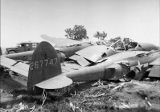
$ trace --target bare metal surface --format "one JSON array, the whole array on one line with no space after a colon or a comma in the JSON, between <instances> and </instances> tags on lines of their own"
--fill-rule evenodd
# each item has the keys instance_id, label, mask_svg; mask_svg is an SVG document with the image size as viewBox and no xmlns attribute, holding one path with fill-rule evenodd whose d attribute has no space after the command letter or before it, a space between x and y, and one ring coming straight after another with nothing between
<instances>
[{"instance_id":1,"label":"bare metal surface","mask_svg":"<svg viewBox=\"0 0 160 112\"><path fill-rule=\"evenodd\" d=\"M104 53L106 53L108 49L107 48L105 45L94 45L96 46L91 46L81 50L75 53L79 55L80 55L80 56L85 58L93 62L95 62L99 59L101 59Z\"/></svg>"},{"instance_id":2,"label":"bare metal surface","mask_svg":"<svg viewBox=\"0 0 160 112\"><path fill-rule=\"evenodd\" d=\"M76 61L76 62L82 66L86 66L90 64L91 63L84 58L78 55L74 55L69 58L72 59Z\"/></svg>"},{"instance_id":3,"label":"bare metal surface","mask_svg":"<svg viewBox=\"0 0 160 112\"><path fill-rule=\"evenodd\" d=\"M157 59L150 63L150 65L159 65L160 67L160 58L157 58Z\"/></svg>"},{"instance_id":4,"label":"bare metal surface","mask_svg":"<svg viewBox=\"0 0 160 112\"><path fill-rule=\"evenodd\" d=\"M18 62L14 60L7 58L3 56L1 56L0 59L0 65L4 67L11 69L10 70L22 75L26 77L28 76L29 67L30 66L26 64L21 62Z\"/></svg>"},{"instance_id":5,"label":"bare metal surface","mask_svg":"<svg viewBox=\"0 0 160 112\"><path fill-rule=\"evenodd\" d=\"M152 67L150 73L149 72L149 77L153 77L160 78L160 66L156 66L156 65Z\"/></svg>"},{"instance_id":6,"label":"bare metal surface","mask_svg":"<svg viewBox=\"0 0 160 112\"><path fill-rule=\"evenodd\" d=\"M34 51L25 51L27 52L23 52L11 54L4 55L5 57L12 58L23 56L28 56L32 55Z\"/></svg>"},{"instance_id":7,"label":"bare metal surface","mask_svg":"<svg viewBox=\"0 0 160 112\"><path fill-rule=\"evenodd\" d=\"M65 87L71 85L73 81L69 78L65 76L61 75L58 75L58 76L51 78L46 81L41 82L35 85L38 87L46 89L56 89Z\"/></svg>"},{"instance_id":8,"label":"bare metal surface","mask_svg":"<svg viewBox=\"0 0 160 112\"><path fill-rule=\"evenodd\" d=\"M76 82L86 81L90 81L102 79L112 79L117 80L123 77L125 74L129 73L129 70L126 65L123 65L122 61L123 62L127 62L124 64L127 64L128 63L130 67L132 66L136 66L140 63L143 64L148 63L154 60L158 57L160 56L160 52L154 52L147 55L147 53L138 51L126 51L128 52L123 52L118 54L112 55L114 56L109 57L109 59L102 63L89 67L85 67L81 69L77 70L73 70L69 72L63 73L63 75L71 79ZM42 82L46 85L50 86L50 82L47 80L46 80ZM61 81L63 81L59 79L59 83ZM54 80L54 77L51 79ZM55 85L54 88L56 89ZM114 63L118 62L117 63L117 64ZM62 86L66 87L65 86L65 85ZM59 86L56 87L59 88ZM129 54L131 55L126 55Z\"/></svg>"},{"instance_id":9,"label":"bare metal surface","mask_svg":"<svg viewBox=\"0 0 160 112\"><path fill-rule=\"evenodd\" d=\"M53 43L54 44L56 44L54 45L58 47L59 45L59 47L64 46L68 46L76 44L78 44L83 43L81 41L71 40L72 39L60 38L52 37L45 35L40 36L45 40Z\"/></svg>"}]
</instances>

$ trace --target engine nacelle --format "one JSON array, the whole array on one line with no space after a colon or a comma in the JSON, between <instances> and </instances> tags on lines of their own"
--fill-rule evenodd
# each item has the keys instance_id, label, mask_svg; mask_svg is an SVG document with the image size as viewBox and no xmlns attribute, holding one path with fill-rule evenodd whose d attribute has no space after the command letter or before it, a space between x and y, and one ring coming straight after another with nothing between
<instances>
[{"instance_id":1,"label":"engine nacelle","mask_svg":"<svg viewBox=\"0 0 160 112\"><path fill-rule=\"evenodd\" d=\"M104 78L105 79L114 80L118 80L122 78L128 73L129 73L130 69L127 65L120 63L115 63L117 64L113 64L105 69Z\"/></svg>"}]
</instances>

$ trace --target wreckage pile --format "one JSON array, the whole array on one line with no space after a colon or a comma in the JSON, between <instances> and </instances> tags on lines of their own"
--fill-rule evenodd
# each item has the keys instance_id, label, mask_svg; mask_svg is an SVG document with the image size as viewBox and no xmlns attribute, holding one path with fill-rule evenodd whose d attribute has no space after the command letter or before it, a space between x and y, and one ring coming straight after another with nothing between
<instances>
[{"instance_id":1,"label":"wreckage pile","mask_svg":"<svg viewBox=\"0 0 160 112\"><path fill-rule=\"evenodd\" d=\"M110 40L107 45L106 42L93 43L89 42L80 43L73 45L54 48L49 42L41 42L35 50L23 53L5 55L1 55L1 87L1 111L28 111L37 112L42 111L50 112L54 111L77 112L92 112L97 111L102 112L106 111L121 112L133 111L134 112L142 111L155 112L160 111L159 104L160 106L160 84L159 80L160 76L160 52L159 48L150 44L141 44L125 39L118 38L114 40ZM32 60L27 63L15 60L15 57L27 55L28 56L32 55ZM46 37L51 41L51 38Z\"/></svg>"}]
</instances>

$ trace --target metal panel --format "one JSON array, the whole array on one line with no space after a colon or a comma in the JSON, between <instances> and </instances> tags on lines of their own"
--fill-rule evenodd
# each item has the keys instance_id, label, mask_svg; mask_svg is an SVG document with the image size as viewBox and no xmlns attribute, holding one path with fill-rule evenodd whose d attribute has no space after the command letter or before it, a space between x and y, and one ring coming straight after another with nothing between
<instances>
[{"instance_id":1,"label":"metal panel","mask_svg":"<svg viewBox=\"0 0 160 112\"><path fill-rule=\"evenodd\" d=\"M25 56L31 56L32 55L34 51L26 51L24 52L16 53L4 55L2 55L9 58L13 58Z\"/></svg>"},{"instance_id":2,"label":"metal panel","mask_svg":"<svg viewBox=\"0 0 160 112\"><path fill-rule=\"evenodd\" d=\"M7 58L3 56L1 56L0 59L0 65L4 67L11 69L10 70L22 75L26 77L28 77L29 65L21 62L18 62L14 60Z\"/></svg>"},{"instance_id":3,"label":"metal panel","mask_svg":"<svg viewBox=\"0 0 160 112\"><path fill-rule=\"evenodd\" d=\"M96 46L91 46L81 50L75 53L78 54L80 56L85 58L93 62L95 62L100 59L101 59L104 53L106 53L108 49L107 48L105 45L94 45Z\"/></svg>"},{"instance_id":4,"label":"metal panel","mask_svg":"<svg viewBox=\"0 0 160 112\"><path fill-rule=\"evenodd\" d=\"M56 76L47 80L44 81L37 84L35 85L38 87L46 89L56 89L65 87L71 85L73 83L72 79L69 78L63 75L59 75L57 76Z\"/></svg>"},{"instance_id":5,"label":"metal panel","mask_svg":"<svg viewBox=\"0 0 160 112\"><path fill-rule=\"evenodd\" d=\"M157 65L153 66L149 74L149 77L153 77L160 78L160 66L155 66Z\"/></svg>"},{"instance_id":6,"label":"metal panel","mask_svg":"<svg viewBox=\"0 0 160 112\"><path fill-rule=\"evenodd\" d=\"M84 58L78 55L74 55L70 57L70 59L74 60L79 64L82 66L86 66L90 64L90 62L89 62Z\"/></svg>"},{"instance_id":7,"label":"metal panel","mask_svg":"<svg viewBox=\"0 0 160 112\"><path fill-rule=\"evenodd\" d=\"M82 68L83 68L83 67L75 63L65 62L61 64L62 72L62 73L69 72L74 70L78 70Z\"/></svg>"},{"instance_id":8,"label":"metal panel","mask_svg":"<svg viewBox=\"0 0 160 112\"><path fill-rule=\"evenodd\" d=\"M157 59L150 63L150 65L159 65L160 67L160 58L157 58Z\"/></svg>"},{"instance_id":9,"label":"metal panel","mask_svg":"<svg viewBox=\"0 0 160 112\"><path fill-rule=\"evenodd\" d=\"M62 47L60 46L68 46L76 44L80 44L83 42L74 40L64 38L60 38L52 37L45 35L40 36L45 40L46 40L53 43L54 44L58 47L58 46Z\"/></svg>"}]
</instances>

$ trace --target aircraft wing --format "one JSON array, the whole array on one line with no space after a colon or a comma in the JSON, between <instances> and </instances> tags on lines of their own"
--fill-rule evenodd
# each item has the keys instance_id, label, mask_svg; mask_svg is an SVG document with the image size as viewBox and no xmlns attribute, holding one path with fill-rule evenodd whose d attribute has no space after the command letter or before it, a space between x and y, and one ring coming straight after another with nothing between
<instances>
[{"instance_id":1,"label":"aircraft wing","mask_svg":"<svg viewBox=\"0 0 160 112\"><path fill-rule=\"evenodd\" d=\"M9 69L12 71L13 71L26 77L28 77L29 65L21 62L16 61L12 59L7 58L3 56L1 56L0 59L0 65Z\"/></svg>"},{"instance_id":2,"label":"aircraft wing","mask_svg":"<svg viewBox=\"0 0 160 112\"><path fill-rule=\"evenodd\" d=\"M97 63L97 61L102 59L102 58L110 56L116 53L113 49L106 47L108 46L102 45L93 45L95 46L90 46L79 51L75 53L76 55L71 56L70 59L72 59L76 61L82 66L86 66L92 63L89 62L91 62Z\"/></svg>"},{"instance_id":3,"label":"aircraft wing","mask_svg":"<svg viewBox=\"0 0 160 112\"><path fill-rule=\"evenodd\" d=\"M77 44L81 44L83 42L79 41L73 40L65 38L58 38L52 37L45 35L41 35L41 39L42 38L47 41L53 43L51 44L55 44L56 47L69 46Z\"/></svg>"},{"instance_id":4,"label":"aircraft wing","mask_svg":"<svg viewBox=\"0 0 160 112\"><path fill-rule=\"evenodd\" d=\"M107 51L107 47L104 45L94 45L96 46L91 46L81 50L75 53L81 56L86 58L87 59L93 62L95 62L100 58L101 58L103 54Z\"/></svg>"}]
</instances>

